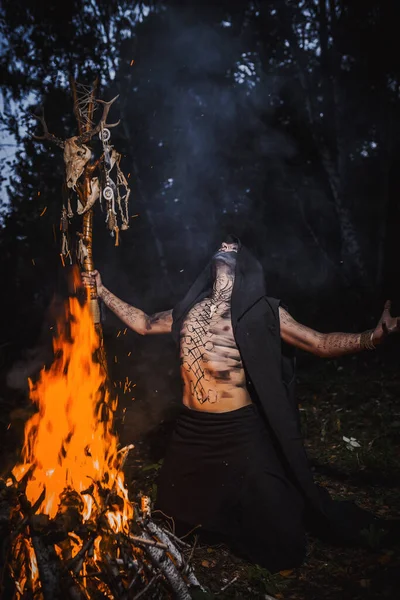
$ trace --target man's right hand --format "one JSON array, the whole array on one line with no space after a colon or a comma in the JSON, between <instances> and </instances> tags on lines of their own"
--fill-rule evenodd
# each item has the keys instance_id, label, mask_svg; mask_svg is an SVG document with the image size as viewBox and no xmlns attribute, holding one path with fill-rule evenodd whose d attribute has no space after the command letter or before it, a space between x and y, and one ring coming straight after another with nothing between
<instances>
[{"instance_id":1,"label":"man's right hand","mask_svg":"<svg viewBox=\"0 0 400 600\"><path fill-rule=\"evenodd\" d=\"M170 333L172 328L173 321L172 316L172 310L156 313L149 316L140 309L134 307L123 301L116 296L105 287L103 286L99 272L95 270L90 272L82 272L82 279L85 286L90 289L97 289L97 295L105 304L112 311L130 328L137 333L141 335L153 334Z\"/></svg>"},{"instance_id":2,"label":"man's right hand","mask_svg":"<svg viewBox=\"0 0 400 600\"><path fill-rule=\"evenodd\" d=\"M89 272L82 272L81 274L84 285L92 289L96 289L98 297L101 297L102 291L104 290L100 274L97 270Z\"/></svg>"}]
</instances>

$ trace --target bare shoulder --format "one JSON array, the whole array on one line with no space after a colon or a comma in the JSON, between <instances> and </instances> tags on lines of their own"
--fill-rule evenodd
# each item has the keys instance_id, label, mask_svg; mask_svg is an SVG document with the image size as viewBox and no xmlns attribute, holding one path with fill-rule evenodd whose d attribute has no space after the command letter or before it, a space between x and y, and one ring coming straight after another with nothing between
<instances>
[{"instance_id":1,"label":"bare shoulder","mask_svg":"<svg viewBox=\"0 0 400 600\"><path fill-rule=\"evenodd\" d=\"M316 349L320 340L322 334L317 331L306 326L300 323L293 318L290 313L280 306L279 308L280 334L283 341L298 348L312 353L316 353Z\"/></svg>"},{"instance_id":2,"label":"bare shoulder","mask_svg":"<svg viewBox=\"0 0 400 600\"><path fill-rule=\"evenodd\" d=\"M171 308L170 310L158 312L153 314L146 317L146 334L157 334L170 333L172 329L173 320L172 315L173 311Z\"/></svg>"},{"instance_id":3,"label":"bare shoulder","mask_svg":"<svg viewBox=\"0 0 400 600\"><path fill-rule=\"evenodd\" d=\"M279 306L279 316L280 324L292 324L292 325L296 323L295 319L291 316L289 312L281 306Z\"/></svg>"},{"instance_id":4,"label":"bare shoulder","mask_svg":"<svg viewBox=\"0 0 400 600\"><path fill-rule=\"evenodd\" d=\"M279 317L281 332L290 331L298 333L302 332L313 331L309 328L295 320L289 312L281 306L279 306Z\"/></svg>"}]
</instances>

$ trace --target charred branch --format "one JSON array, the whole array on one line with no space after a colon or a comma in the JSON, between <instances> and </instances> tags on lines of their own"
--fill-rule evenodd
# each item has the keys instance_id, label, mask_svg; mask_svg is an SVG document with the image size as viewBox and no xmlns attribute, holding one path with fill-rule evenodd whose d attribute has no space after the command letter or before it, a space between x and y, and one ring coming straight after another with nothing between
<instances>
[{"instance_id":1,"label":"charred branch","mask_svg":"<svg viewBox=\"0 0 400 600\"><path fill-rule=\"evenodd\" d=\"M61 578L62 574L60 563L53 546L47 545L43 537L39 534L34 534L31 538L37 562L39 573L41 586L44 600L57 600L61 598L62 594Z\"/></svg>"},{"instance_id":2,"label":"charred branch","mask_svg":"<svg viewBox=\"0 0 400 600\"><path fill-rule=\"evenodd\" d=\"M40 591L44 600L85 600L97 598L99 593L111 599L126 600L149 597L173 597L179 600L190 600L190 589L202 589L190 565L194 549L152 521L146 502L141 497L141 504L145 511L137 509L135 521L131 523L129 530L115 532L107 515L122 508L113 488L106 490L97 481L97 486L102 489L101 502L96 505L96 510L88 521L83 522L81 517L82 499L74 490L65 490L56 517L51 519L45 514L35 514L43 500L43 493L32 506L16 484L5 489L7 496L3 499L12 505L9 509L11 523L5 537L8 541L7 547L13 550L7 552L7 577L15 582L26 580L24 591L26 600L33 600ZM122 462L129 450L128 446L120 451ZM96 483L84 492L92 496ZM13 536L14 526L18 525L18 536ZM33 566L31 554L37 567ZM185 556L180 548L184 547Z\"/></svg>"}]
</instances>

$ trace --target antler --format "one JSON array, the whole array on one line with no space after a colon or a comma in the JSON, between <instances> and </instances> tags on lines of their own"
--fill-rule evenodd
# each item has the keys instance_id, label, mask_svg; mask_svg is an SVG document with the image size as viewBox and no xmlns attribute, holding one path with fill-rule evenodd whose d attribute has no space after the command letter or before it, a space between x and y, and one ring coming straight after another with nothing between
<instances>
[{"instance_id":1,"label":"antler","mask_svg":"<svg viewBox=\"0 0 400 600\"><path fill-rule=\"evenodd\" d=\"M118 94L111 100L107 102L99 99L95 99L97 103L103 104L103 113L101 118L98 124L92 129L88 131L77 137L76 142L78 144L84 144L88 142L94 136L101 131L102 128L113 128L120 124L120 119L118 122L111 124L107 124L106 121L111 105L116 101L119 96Z\"/></svg>"},{"instance_id":2,"label":"antler","mask_svg":"<svg viewBox=\"0 0 400 600\"><path fill-rule=\"evenodd\" d=\"M47 140L52 142L59 146L59 147L64 148L65 142L61 139L50 133L49 133L47 125L44 116L44 110L42 106L41 111L41 115L36 115L35 113L31 113L33 117L40 121L43 127L44 135L42 136L38 136L34 135L33 137L37 140Z\"/></svg>"}]
</instances>

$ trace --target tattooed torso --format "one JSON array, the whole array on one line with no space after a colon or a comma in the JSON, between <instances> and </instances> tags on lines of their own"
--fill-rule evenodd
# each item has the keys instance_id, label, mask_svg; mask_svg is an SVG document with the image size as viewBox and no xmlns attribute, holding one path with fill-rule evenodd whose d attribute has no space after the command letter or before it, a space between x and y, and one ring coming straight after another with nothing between
<instances>
[{"instance_id":1,"label":"tattooed torso","mask_svg":"<svg viewBox=\"0 0 400 600\"><path fill-rule=\"evenodd\" d=\"M220 299L216 301L211 298L206 298L194 306L188 313L183 323L180 341L181 371L184 389L183 396L183 403L191 409L213 412L227 412L252 403L246 388L245 374L239 351L234 338L231 320L230 298L226 301Z\"/></svg>"}]
</instances>

